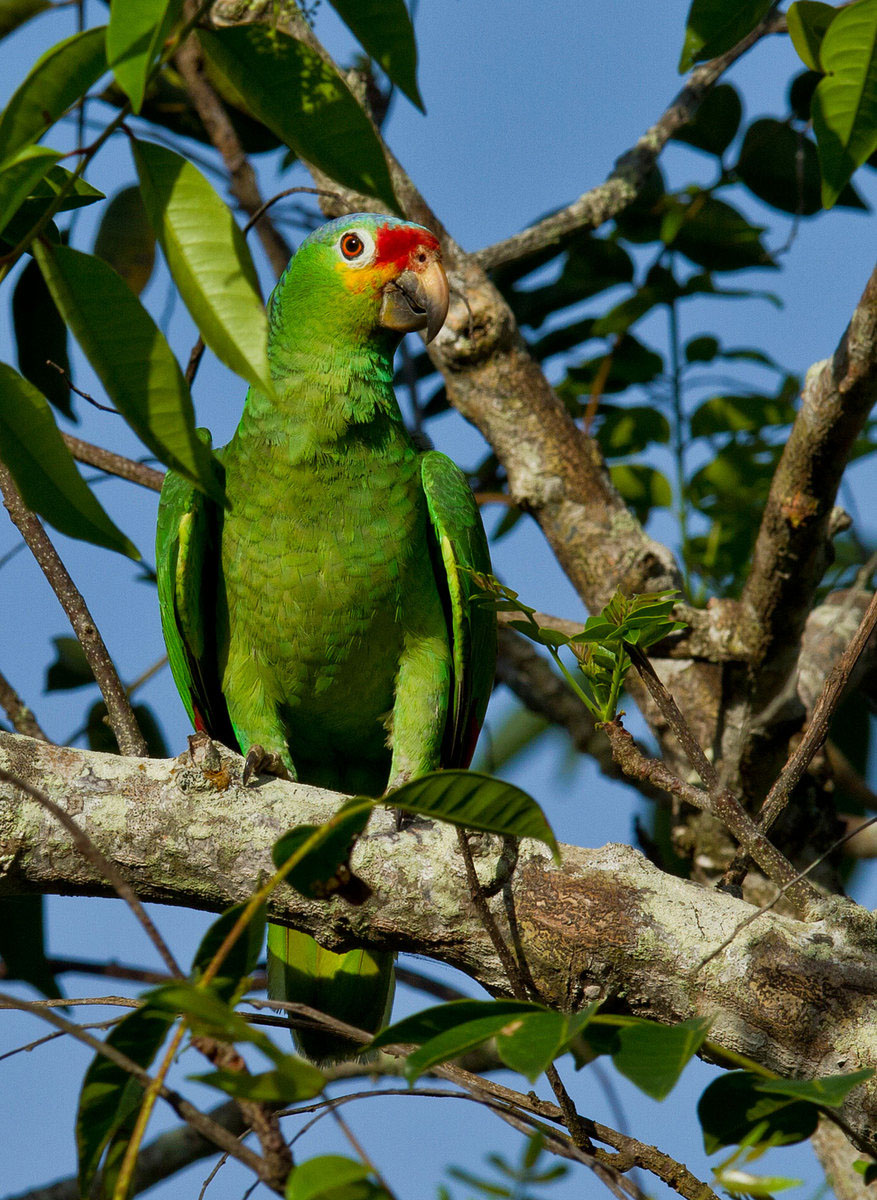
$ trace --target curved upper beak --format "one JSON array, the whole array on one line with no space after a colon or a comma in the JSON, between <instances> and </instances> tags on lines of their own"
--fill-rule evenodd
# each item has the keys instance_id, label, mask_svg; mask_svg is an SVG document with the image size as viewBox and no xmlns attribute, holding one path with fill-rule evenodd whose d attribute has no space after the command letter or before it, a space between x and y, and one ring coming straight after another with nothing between
<instances>
[{"instance_id":1,"label":"curved upper beak","mask_svg":"<svg viewBox=\"0 0 877 1200\"><path fill-rule=\"evenodd\" d=\"M382 327L402 332L425 330L427 344L435 337L444 323L449 305L449 289L447 277L441 263L436 258L420 270L406 269L393 281L384 287L380 317L380 323Z\"/></svg>"}]
</instances>

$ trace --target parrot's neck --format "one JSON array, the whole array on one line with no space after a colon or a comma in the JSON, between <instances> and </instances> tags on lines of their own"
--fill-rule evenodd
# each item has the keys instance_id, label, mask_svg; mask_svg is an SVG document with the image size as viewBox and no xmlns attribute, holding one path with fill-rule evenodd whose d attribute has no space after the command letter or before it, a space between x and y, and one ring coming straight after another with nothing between
<instances>
[{"instance_id":1,"label":"parrot's neck","mask_svg":"<svg viewBox=\"0 0 877 1200\"><path fill-rule=\"evenodd\" d=\"M235 439L236 443L254 436L258 442L283 446L293 460L306 461L330 453L339 442L360 436L370 439L389 426L397 426L401 434L405 428L392 386L395 339L359 341L308 330L299 333L286 329L281 336L269 336L268 355L277 394L272 399L251 387Z\"/></svg>"}]
</instances>

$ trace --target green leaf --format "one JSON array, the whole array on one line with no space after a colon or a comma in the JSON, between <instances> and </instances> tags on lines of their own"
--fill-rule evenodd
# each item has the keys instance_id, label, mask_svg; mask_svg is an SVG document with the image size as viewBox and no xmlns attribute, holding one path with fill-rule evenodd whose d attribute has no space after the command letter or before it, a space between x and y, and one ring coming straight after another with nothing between
<instances>
[{"instance_id":1,"label":"green leaf","mask_svg":"<svg viewBox=\"0 0 877 1200\"><path fill-rule=\"evenodd\" d=\"M666 243L678 250L695 263L711 271L733 271L755 266L773 268L776 264L761 241L764 228L751 224L736 208L701 192L687 205L682 222Z\"/></svg>"},{"instance_id":2,"label":"green leaf","mask_svg":"<svg viewBox=\"0 0 877 1200\"><path fill-rule=\"evenodd\" d=\"M793 405L782 399L765 394L715 396L703 402L691 416L691 437L713 436L726 433L756 432L768 426L783 426L791 423L795 416Z\"/></svg>"},{"instance_id":3,"label":"green leaf","mask_svg":"<svg viewBox=\"0 0 877 1200\"><path fill-rule=\"evenodd\" d=\"M421 1044L431 1041L437 1036L477 1021L488 1020L499 1021L498 1028L510 1019L538 1012L549 1012L544 1006L525 1001L511 1000L458 1000L434 1006L405 1018L382 1030L367 1047L369 1051L393 1044Z\"/></svg>"},{"instance_id":4,"label":"green leaf","mask_svg":"<svg viewBox=\"0 0 877 1200\"><path fill-rule=\"evenodd\" d=\"M381 143L365 113L336 71L302 42L253 24L214 31L198 31L204 50L227 84L239 93L250 111L299 155L343 185L380 199L394 211L399 210Z\"/></svg>"},{"instance_id":5,"label":"green leaf","mask_svg":"<svg viewBox=\"0 0 877 1200\"><path fill-rule=\"evenodd\" d=\"M253 1044L281 1070L288 1057L258 1027L249 1023L228 1004L214 987L197 986L187 981L180 980L154 989L145 994L144 1000L150 1007L163 1012L184 1016L192 1030L231 1043L243 1042Z\"/></svg>"},{"instance_id":6,"label":"green leaf","mask_svg":"<svg viewBox=\"0 0 877 1200\"><path fill-rule=\"evenodd\" d=\"M127 0L111 7L109 24L106 33L106 52L107 64L113 71L118 84L129 98L134 113L140 113L148 77L159 51L182 10L182 0Z\"/></svg>"},{"instance_id":7,"label":"green leaf","mask_svg":"<svg viewBox=\"0 0 877 1200\"><path fill-rule=\"evenodd\" d=\"M58 308L117 408L149 449L166 464L187 477L219 503L223 503L223 492L211 450L197 437L190 394L174 355L153 320L117 273L102 260L67 247L35 243L34 254Z\"/></svg>"},{"instance_id":8,"label":"green leaf","mask_svg":"<svg viewBox=\"0 0 877 1200\"><path fill-rule=\"evenodd\" d=\"M711 362L720 352L720 343L716 337L709 335L703 335L691 339L684 347L685 358L688 363L701 362Z\"/></svg>"},{"instance_id":9,"label":"green leaf","mask_svg":"<svg viewBox=\"0 0 877 1200\"><path fill-rule=\"evenodd\" d=\"M715 1182L733 1195L741 1195L769 1200L773 1193L801 1185L804 1180L777 1176L757 1176L741 1170L728 1167L720 1167L715 1170Z\"/></svg>"},{"instance_id":10,"label":"green leaf","mask_svg":"<svg viewBox=\"0 0 877 1200\"><path fill-rule=\"evenodd\" d=\"M853 1072L808 1080L770 1079L761 1079L754 1085L757 1091L790 1097L832 1107L838 1107L844 1102L851 1091L874 1076L875 1072L873 1068L863 1068Z\"/></svg>"},{"instance_id":11,"label":"green leaf","mask_svg":"<svg viewBox=\"0 0 877 1200\"><path fill-rule=\"evenodd\" d=\"M370 1171L364 1164L348 1158L336 1155L326 1155L305 1161L293 1169L286 1181L285 1200L387 1200L387 1192L369 1180Z\"/></svg>"},{"instance_id":12,"label":"green leaf","mask_svg":"<svg viewBox=\"0 0 877 1200\"><path fill-rule=\"evenodd\" d=\"M609 467L611 480L626 502L642 521L653 507L672 507L672 489L666 477L656 469L639 464L615 464Z\"/></svg>"},{"instance_id":13,"label":"green leaf","mask_svg":"<svg viewBox=\"0 0 877 1200\"><path fill-rule=\"evenodd\" d=\"M425 111L417 83L417 50L413 26L404 0L330 0L332 6L367 52L380 66L389 78L417 108Z\"/></svg>"},{"instance_id":14,"label":"green leaf","mask_svg":"<svg viewBox=\"0 0 877 1200\"><path fill-rule=\"evenodd\" d=\"M519 1018L494 1014L457 1026L438 1035L423 1044L406 1059L404 1072L410 1084L434 1066L454 1058L508 1029L512 1032L519 1030ZM545 1013L548 1017L560 1015Z\"/></svg>"},{"instance_id":15,"label":"green leaf","mask_svg":"<svg viewBox=\"0 0 877 1200\"><path fill-rule=\"evenodd\" d=\"M5 980L20 980L29 984L50 999L60 998L62 994L49 965L45 950L44 915L44 899L41 895L30 894L21 896L9 895L0 897L0 958L5 966Z\"/></svg>"},{"instance_id":16,"label":"green leaf","mask_svg":"<svg viewBox=\"0 0 877 1200\"><path fill-rule=\"evenodd\" d=\"M506 1066L522 1074L532 1083L562 1054L571 1035L568 1018L565 1014L553 1011L533 1013L512 1019L496 1036L497 1052Z\"/></svg>"},{"instance_id":17,"label":"green leaf","mask_svg":"<svg viewBox=\"0 0 877 1200\"><path fill-rule=\"evenodd\" d=\"M611 458L641 453L654 443L665 444L670 440L670 426L665 416L652 406L641 405L617 406L603 402L598 409L599 424L596 433L597 440L604 455Z\"/></svg>"},{"instance_id":18,"label":"green leaf","mask_svg":"<svg viewBox=\"0 0 877 1200\"><path fill-rule=\"evenodd\" d=\"M264 944L266 921L264 904L254 914L226 956L220 968L221 977L233 980L234 985L228 994L223 993L223 998L228 999L240 982L246 979L256 968ZM242 902L225 910L210 926L201 941L192 963L192 975L196 978L204 972L246 907L248 902Z\"/></svg>"},{"instance_id":19,"label":"green leaf","mask_svg":"<svg viewBox=\"0 0 877 1200\"><path fill-rule=\"evenodd\" d=\"M76 637L68 636L59 636L52 639L55 646L56 654L55 660L48 668L46 674L45 691L73 690L83 686L95 684L96 680L80 643Z\"/></svg>"},{"instance_id":20,"label":"green leaf","mask_svg":"<svg viewBox=\"0 0 877 1200\"><path fill-rule=\"evenodd\" d=\"M120 190L113 197L103 214L93 248L93 253L108 263L125 281L134 294L139 296L146 286L151 276L155 258L155 235L148 218L139 187L132 186Z\"/></svg>"},{"instance_id":21,"label":"green leaf","mask_svg":"<svg viewBox=\"0 0 877 1200\"><path fill-rule=\"evenodd\" d=\"M18 364L21 374L48 399L51 404L71 420L76 420L71 403L71 393L66 377L46 363L54 362L69 376L69 361L67 349L67 330L35 261L31 260L25 266L18 278L12 296L12 314L17 350Z\"/></svg>"},{"instance_id":22,"label":"green leaf","mask_svg":"<svg viewBox=\"0 0 877 1200\"><path fill-rule=\"evenodd\" d=\"M811 118L812 99L816 89L822 77L821 72L804 70L795 76L790 82L788 89L788 100L792 115L805 123L809 123Z\"/></svg>"},{"instance_id":23,"label":"green leaf","mask_svg":"<svg viewBox=\"0 0 877 1200\"><path fill-rule=\"evenodd\" d=\"M81 1090L76 1125L76 1136L79 1167L79 1185L81 1194L88 1195L103 1152L111 1138L139 1108L143 1097L143 1088L120 1066L98 1052L86 1073ZM174 1019L168 1014L147 1006L129 1014L108 1034L106 1042L144 1068L148 1068L165 1039Z\"/></svg>"},{"instance_id":24,"label":"green leaf","mask_svg":"<svg viewBox=\"0 0 877 1200\"><path fill-rule=\"evenodd\" d=\"M19 27L40 13L52 8L50 0L4 0L0 10L0 39L5 37Z\"/></svg>"},{"instance_id":25,"label":"green leaf","mask_svg":"<svg viewBox=\"0 0 877 1200\"><path fill-rule=\"evenodd\" d=\"M825 33L838 11L832 5L815 0L798 0L789 7L787 14L788 31L795 49L806 66L814 72L820 72L820 47Z\"/></svg>"},{"instance_id":26,"label":"green leaf","mask_svg":"<svg viewBox=\"0 0 877 1200\"><path fill-rule=\"evenodd\" d=\"M766 1093L757 1086L766 1081L750 1072L734 1071L717 1078L704 1092L697 1107L706 1153L713 1153L720 1148L741 1143L746 1139L755 1144L788 1145L808 1139L816 1129L819 1119L819 1107L814 1103Z\"/></svg>"},{"instance_id":27,"label":"green leaf","mask_svg":"<svg viewBox=\"0 0 877 1200\"><path fill-rule=\"evenodd\" d=\"M866 1159L858 1159L853 1162L852 1166L855 1171L864 1177L865 1186L869 1185L877 1180L877 1161Z\"/></svg>"},{"instance_id":28,"label":"green leaf","mask_svg":"<svg viewBox=\"0 0 877 1200\"><path fill-rule=\"evenodd\" d=\"M458 826L503 835L540 840L551 849L555 861L559 861L559 849L553 833L538 804L528 794L511 784L475 772L460 770L446 770L426 774L385 795L381 801L396 809L446 821Z\"/></svg>"},{"instance_id":29,"label":"green leaf","mask_svg":"<svg viewBox=\"0 0 877 1200\"><path fill-rule=\"evenodd\" d=\"M616 1030L618 1048L612 1051L613 1062L618 1071L653 1099L663 1100L678 1082L684 1068L706 1040L712 1021L707 1018L698 1017L670 1026L636 1018ZM587 1041L595 1027L593 1021L584 1035ZM597 1021L612 1019L597 1017Z\"/></svg>"},{"instance_id":30,"label":"green leaf","mask_svg":"<svg viewBox=\"0 0 877 1200\"><path fill-rule=\"evenodd\" d=\"M132 542L116 527L79 474L72 457L58 430L47 401L33 386L9 365L0 363L0 457L12 474L26 504L61 532L75 538L125 554L138 561L141 556Z\"/></svg>"},{"instance_id":31,"label":"green leaf","mask_svg":"<svg viewBox=\"0 0 877 1200\"><path fill-rule=\"evenodd\" d=\"M735 87L729 84L720 84L707 93L690 121L673 135L674 139L721 158L737 133L742 117L742 103Z\"/></svg>"},{"instance_id":32,"label":"green leaf","mask_svg":"<svg viewBox=\"0 0 877 1200\"><path fill-rule=\"evenodd\" d=\"M323 831L323 836L286 875L286 882L302 894L311 898L325 898L337 892L351 902L362 903L369 893L364 884L350 875L348 866L350 855L356 840L368 823L373 807L360 801L346 803L339 811L337 824L319 826L306 824L296 827L281 837L271 849L275 866L279 868L316 833Z\"/></svg>"},{"instance_id":33,"label":"green leaf","mask_svg":"<svg viewBox=\"0 0 877 1200\"><path fill-rule=\"evenodd\" d=\"M61 154L51 149L37 146L27 146L20 150L10 159L0 165L0 231L2 231L38 182L57 161Z\"/></svg>"},{"instance_id":34,"label":"green leaf","mask_svg":"<svg viewBox=\"0 0 877 1200\"><path fill-rule=\"evenodd\" d=\"M793 129L789 124L768 117L754 122L747 131L735 170L740 179L758 198L780 210L795 215L810 216L822 209L819 162L816 145L801 131ZM868 208L851 184L847 184L838 198L838 203L846 207Z\"/></svg>"},{"instance_id":35,"label":"green leaf","mask_svg":"<svg viewBox=\"0 0 877 1200\"><path fill-rule=\"evenodd\" d=\"M0 161L10 158L18 149L37 139L79 99L84 95L106 70L104 43L104 26L83 31L56 44L38 59L25 80L15 92L0 116Z\"/></svg>"},{"instance_id":36,"label":"green leaf","mask_svg":"<svg viewBox=\"0 0 877 1200\"><path fill-rule=\"evenodd\" d=\"M325 1086L326 1080L322 1073L309 1063L288 1056L283 1069L277 1069L254 1075L222 1069L210 1073L190 1075L188 1078L219 1090L233 1096L260 1102L289 1103L311 1098L319 1094Z\"/></svg>"},{"instance_id":37,"label":"green leaf","mask_svg":"<svg viewBox=\"0 0 877 1200\"><path fill-rule=\"evenodd\" d=\"M108 720L106 704L103 700L97 700L90 709L87 717L85 730L88 748L103 753L120 754L119 746ZM148 757L158 759L171 757L168 749L154 713L151 708L143 704L133 704L132 711L146 743Z\"/></svg>"},{"instance_id":38,"label":"green leaf","mask_svg":"<svg viewBox=\"0 0 877 1200\"><path fill-rule=\"evenodd\" d=\"M857 2L838 10L823 38L820 54L821 69L826 73L816 89L812 104L812 116L822 174L822 197L824 208L832 207L855 170L877 150L877 0L857 0Z\"/></svg>"},{"instance_id":39,"label":"green leaf","mask_svg":"<svg viewBox=\"0 0 877 1200\"><path fill-rule=\"evenodd\" d=\"M267 356L268 325L259 292L257 276L246 241L231 212L199 170L177 153L156 143L132 141L132 146L146 209L172 275L205 343L229 368L268 395L274 393Z\"/></svg>"},{"instance_id":40,"label":"green leaf","mask_svg":"<svg viewBox=\"0 0 877 1200\"><path fill-rule=\"evenodd\" d=\"M760 22L770 9L772 0L692 0L687 19L686 33L678 69L682 74L695 63L713 58L732 48Z\"/></svg>"}]
</instances>

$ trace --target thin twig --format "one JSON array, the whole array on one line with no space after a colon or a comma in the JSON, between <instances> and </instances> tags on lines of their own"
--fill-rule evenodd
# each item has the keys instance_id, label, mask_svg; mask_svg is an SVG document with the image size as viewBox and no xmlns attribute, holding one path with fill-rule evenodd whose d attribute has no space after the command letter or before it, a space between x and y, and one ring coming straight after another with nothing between
<instances>
[{"instance_id":1,"label":"thin twig","mask_svg":"<svg viewBox=\"0 0 877 1200\"><path fill-rule=\"evenodd\" d=\"M85 654L105 701L110 723L122 754L143 757L148 756L148 750L112 660L84 600L38 519L26 506L7 468L0 462L0 489L5 507L37 561L68 617Z\"/></svg>"},{"instance_id":2,"label":"thin twig","mask_svg":"<svg viewBox=\"0 0 877 1200\"><path fill-rule=\"evenodd\" d=\"M90 443L63 432L62 437L75 459L108 473L160 492L164 477L163 472Z\"/></svg>"},{"instance_id":3,"label":"thin twig","mask_svg":"<svg viewBox=\"0 0 877 1200\"><path fill-rule=\"evenodd\" d=\"M66 369L52 360L46 359L46 365L54 369L63 377L67 385L74 393L82 398L97 409L101 411L115 415L121 415L116 408L102 404L94 399L90 394L82 390L75 385Z\"/></svg>"},{"instance_id":4,"label":"thin twig","mask_svg":"<svg viewBox=\"0 0 877 1200\"><path fill-rule=\"evenodd\" d=\"M171 974L177 978L182 978L183 974L174 957L131 887L119 872L113 863L109 861L67 812L59 806L46 794L26 781L0 768L0 781L6 782L23 791L52 815L69 833L76 849L110 884L120 897L125 901L155 947Z\"/></svg>"},{"instance_id":5,"label":"thin twig","mask_svg":"<svg viewBox=\"0 0 877 1200\"><path fill-rule=\"evenodd\" d=\"M4 675L0 672L0 705L7 715L17 733L47 742L51 741L41 728L32 711L20 697Z\"/></svg>"}]
</instances>

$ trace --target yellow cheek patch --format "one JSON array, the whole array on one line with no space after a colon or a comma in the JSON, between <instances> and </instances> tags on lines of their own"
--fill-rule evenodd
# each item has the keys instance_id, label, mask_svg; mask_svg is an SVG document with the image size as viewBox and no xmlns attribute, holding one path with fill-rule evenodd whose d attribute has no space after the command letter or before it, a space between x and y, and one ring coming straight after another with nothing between
<instances>
[{"instance_id":1,"label":"yellow cheek patch","mask_svg":"<svg viewBox=\"0 0 877 1200\"><path fill-rule=\"evenodd\" d=\"M348 291L355 294L370 290L378 290L393 278L393 267L388 265L378 267L374 266L361 268L354 268L343 262L339 261L334 264L336 272L340 273L343 284Z\"/></svg>"}]
</instances>

